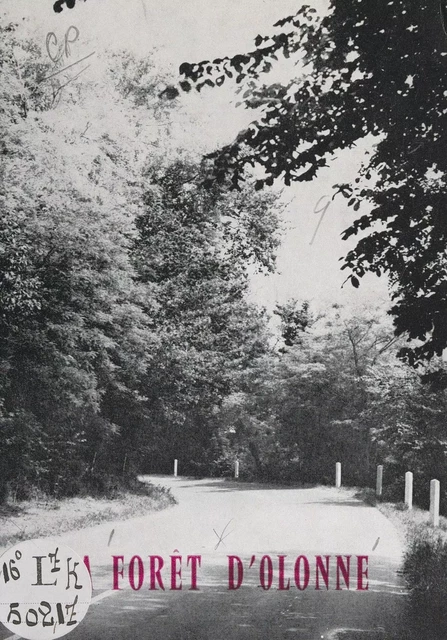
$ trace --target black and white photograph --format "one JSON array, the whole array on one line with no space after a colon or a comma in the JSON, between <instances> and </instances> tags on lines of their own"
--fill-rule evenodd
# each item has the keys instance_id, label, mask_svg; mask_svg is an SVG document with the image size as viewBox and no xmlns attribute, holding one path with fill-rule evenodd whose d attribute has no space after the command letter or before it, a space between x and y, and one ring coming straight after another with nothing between
<instances>
[{"instance_id":1,"label":"black and white photograph","mask_svg":"<svg viewBox=\"0 0 447 640\"><path fill-rule=\"evenodd\" d=\"M440 0L0 0L0 640L151 640L444 640L447 636L447 2Z\"/></svg>"}]
</instances>

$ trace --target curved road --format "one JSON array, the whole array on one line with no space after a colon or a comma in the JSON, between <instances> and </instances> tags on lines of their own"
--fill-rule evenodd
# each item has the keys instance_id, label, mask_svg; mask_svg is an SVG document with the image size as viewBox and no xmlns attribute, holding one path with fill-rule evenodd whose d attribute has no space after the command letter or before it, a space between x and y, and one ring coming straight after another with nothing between
<instances>
[{"instance_id":1,"label":"curved road","mask_svg":"<svg viewBox=\"0 0 447 640\"><path fill-rule=\"evenodd\" d=\"M405 610L404 588L397 572L401 561L402 547L395 528L378 510L355 499L350 491L331 488L282 488L217 480L196 480L168 477L146 477L153 482L170 487L179 504L164 511L143 516L130 521L104 524L57 538L83 555L89 556L96 601L81 624L69 637L73 640L147 640L151 638L167 640L200 640L305 639L350 640L398 638ZM129 584L129 562L135 555L142 559L141 588L135 591ZM229 589L228 556L238 556L243 575L234 559L233 586L239 588ZM113 591L112 556L118 556L116 577L121 590ZM134 587L138 587L139 559L134 559ZM316 589L316 555L321 557L318 574L320 590ZM160 568L160 559L154 558L151 575L149 556L160 556L165 564ZM200 556L201 566L192 558L187 565L187 556ZM295 562L300 555L298 570L295 578ZM368 560L358 560L356 556L367 556ZM4 632L0 640L12 637ZM337 555L339 559L337 589ZM346 556L351 556L348 568Z\"/></svg>"}]
</instances>

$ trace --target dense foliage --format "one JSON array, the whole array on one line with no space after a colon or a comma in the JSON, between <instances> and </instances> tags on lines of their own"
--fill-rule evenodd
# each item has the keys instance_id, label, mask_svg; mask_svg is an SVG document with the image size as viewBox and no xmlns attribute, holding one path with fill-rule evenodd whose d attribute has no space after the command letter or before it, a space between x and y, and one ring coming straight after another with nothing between
<instances>
[{"instance_id":1,"label":"dense foliage","mask_svg":"<svg viewBox=\"0 0 447 640\"><path fill-rule=\"evenodd\" d=\"M421 524L412 531L404 559L403 571L409 595L408 618L416 637L421 640L431 640L432 638L444 636L447 630L447 618L445 610L445 599L447 595L447 546L444 538L441 534Z\"/></svg>"},{"instance_id":2,"label":"dense foliage","mask_svg":"<svg viewBox=\"0 0 447 640\"><path fill-rule=\"evenodd\" d=\"M383 309L365 309L355 312L335 306L316 316L306 304L292 301L278 308L282 338L276 347L276 356L268 355L258 369L246 375L244 392L235 393L226 399L219 417L221 441L225 452L220 459L221 468L228 469L236 456L240 459L242 472L248 476L280 481L323 482L334 483L335 462L342 461L343 483L374 486L377 464L384 465L384 497L402 502L404 494L404 474L410 469L414 475L414 501L424 508L428 508L430 479L437 478L441 483L441 510L447 514L446 474L447 432L445 420L447 396L445 390L437 390L422 382L419 374L395 356L400 343L393 335L392 326Z\"/></svg>"},{"instance_id":3,"label":"dense foliage","mask_svg":"<svg viewBox=\"0 0 447 640\"><path fill-rule=\"evenodd\" d=\"M286 183L312 180L337 150L355 147L361 139L373 136L376 144L352 183L334 187L345 196L356 217L343 237L360 236L357 245L346 255L343 267L348 270L351 283L358 288L360 278L367 272L388 275L394 302L392 309L396 333L420 341L401 347L401 354L411 365L418 365L441 353L447 344L446 224L445 220L446 130L445 86L447 77L447 42L438 3L418 0L368 1L331 0L328 14L320 18L315 9L303 5L295 15L280 20L271 36L257 36L253 51L232 57L181 65L181 87L187 91L234 81L238 85L242 103L249 109L261 109L261 115L229 145L212 154L213 166L210 181L230 181L237 188L254 165L261 173L256 187L260 189L278 179ZM293 59L295 74L288 83L266 83L279 57Z\"/></svg>"},{"instance_id":4,"label":"dense foliage","mask_svg":"<svg viewBox=\"0 0 447 640\"><path fill-rule=\"evenodd\" d=\"M161 105L156 91L161 79L149 60L140 60L127 53L111 55L99 83L85 74L69 83L62 72L63 58L45 55L38 43L24 39L15 24L2 27L0 118L2 152L0 284L0 355L1 483L19 497L27 495L33 486L56 495L74 494L84 487L99 491L107 490L117 477L138 471L167 471L174 456L200 461L213 435L208 416L217 411L224 397L237 388L240 369L249 369L269 348L264 314L246 301L248 264L268 270L274 267L278 220L270 197L262 198L250 187L237 196L221 189L206 193L199 183L200 159L180 152L166 133L172 122L172 104Z\"/></svg>"},{"instance_id":5,"label":"dense foliage","mask_svg":"<svg viewBox=\"0 0 447 640\"><path fill-rule=\"evenodd\" d=\"M410 468L415 473L415 498L421 505L427 501L429 479L436 477L446 486L447 433L445 423L446 394L441 387L423 385L419 374L394 356L406 344L394 335L384 310L354 312L335 306L317 315L306 301L291 300L276 307L277 337L270 336L265 311L248 302L249 273L255 270L273 271L278 243L279 195L256 187L241 166L254 154L269 170L270 152L287 165L291 180L311 177L306 163L315 160L314 170L326 162L328 150L355 142L360 130L346 134L349 122L365 122L380 139L370 168L378 179L367 195L374 207L354 224L368 229L376 213L375 198L411 194L401 182L389 190L392 161L388 140L401 126L396 113L393 127L373 129L373 112L357 97L375 69L357 79L353 56L348 81L334 72L338 55L327 34L337 12L321 22L305 9L279 27L289 29L287 37L258 42L259 55L214 62L228 76L238 69L248 102L266 104L263 119L232 146L214 156L215 179L208 181L210 162L176 146L172 126L182 105L159 98L159 87L170 84L150 58L140 59L126 52L110 55L98 81L84 73L72 80L62 72L63 60L46 57L39 43L23 38L15 24L1 27L0 136L2 150L0 204L0 473L2 496L28 497L36 488L54 495L110 491L120 479L134 476L136 472L168 472L178 457L181 473L230 474L238 457L242 476L282 481L332 482L335 461L342 461L344 482L371 483L377 462L385 465L385 487L390 496L401 499L403 473ZM305 49L313 72L286 89L259 87L258 73L269 57L290 49ZM408 239L415 225L400 226L417 209L405 207L380 228L379 236L368 235L361 241L365 257L372 242L389 239L398 227ZM398 306L417 284L406 263L394 293ZM414 355L438 353L442 342L435 330ZM426 252L439 246L433 237L419 247L423 264L442 280ZM356 211L361 207L352 189L369 179L366 167L354 185L341 187ZM423 182L424 197L431 198L440 184L436 173ZM284 166L273 164L259 187L285 172ZM333 129L317 136L325 116L321 104L326 104ZM198 66L183 71L199 84L206 70ZM437 303L436 295L416 295L419 304ZM294 113L305 92L307 99L297 125ZM433 357L434 365L423 369L426 381L440 363ZM390 159L383 167L378 160L388 147ZM394 250L390 260L415 255ZM357 41L358 60L370 60ZM319 94L316 88L323 76L328 82ZM266 146L261 156L256 149L261 137ZM274 111L290 99L289 111ZM298 137L307 148L294 152ZM359 265L356 249L347 259ZM287 117L296 123L283 131ZM390 92L389 77L381 80ZM366 9L361 1L354 11Z\"/></svg>"}]
</instances>

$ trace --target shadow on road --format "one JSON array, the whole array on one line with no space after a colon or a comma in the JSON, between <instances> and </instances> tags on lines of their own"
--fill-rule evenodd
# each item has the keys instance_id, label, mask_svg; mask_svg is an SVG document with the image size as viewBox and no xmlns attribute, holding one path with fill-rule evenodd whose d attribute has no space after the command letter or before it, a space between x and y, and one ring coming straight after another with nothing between
<instances>
[{"instance_id":1,"label":"shadow on road","mask_svg":"<svg viewBox=\"0 0 447 640\"><path fill-rule=\"evenodd\" d=\"M194 485L206 490L206 493L225 493L263 491L273 492L294 491L313 491L317 489L328 492L327 498L323 496L318 500L300 500L300 504L305 505L316 505L360 507L368 506L361 500L354 496L350 497L345 496L347 489L342 489L338 494L341 498L337 500L336 488L319 485L277 485L257 483L243 483L221 479L201 481L196 479L190 479L181 479L171 485L171 489L187 489Z\"/></svg>"},{"instance_id":2,"label":"shadow on road","mask_svg":"<svg viewBox=\"0 0 447 640\"><path fill-rule=\"evenodd\" d=\"M202 481L196 478L181 478L175 483L175 487L182 488L188 488L193 485L207 488L211 488L216 492L222 492L226 491L230 492L239 491L281 491L290 490L297 491L314 490L315 488L328 489L330 487L319 485L301 484L287 485L253 482L240 482L222 479L208 480ZM160 481L167 480L164 476ZM154 476L150 476L153 482Z\"/></svg>"}]
</instances>

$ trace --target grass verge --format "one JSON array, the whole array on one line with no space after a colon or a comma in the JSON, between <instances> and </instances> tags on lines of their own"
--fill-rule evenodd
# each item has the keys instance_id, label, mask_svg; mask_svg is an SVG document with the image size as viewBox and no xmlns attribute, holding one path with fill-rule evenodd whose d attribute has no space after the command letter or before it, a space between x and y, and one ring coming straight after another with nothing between
<instances>
[{"instance_id":1,"label":"grass verge","mask_svg":"<svg viewBox=\"0 0 447 640\"><path fill-rule=\"evenodd\" d=\"M48 536L58 535L70 531L74 531L109 521L124 520L136 517L172 506L176 502L169 490L163 487L148 484L142 486L138 492L124 491L118 493L113 499L86 497L80 497L61 499L39 499L15 503L9 502L0 506L0 547L8 547L19 541Z\"/></svg>"},{"instance_id":2,"label":"grass verge","mask_svg":"<svg viewBox=\"0 0 447 640\"><path fill-rule=\"evenodd\" d=\"M378 500L373 489L365 488L361 488L355 495L356 498L362 499L365 503L376 507L387 517L393 522L403 540L410 542L420 530L425 530L441 537L447 542L447 518L442 516L440 518L439 528L435 529L431 526L429 512L416 507L408 510L403 502L395 503Z\"/></svg>"},{"instance_id":3,"label":"grass verge","mask_svg":"<svg viewBox=\"0 0 447 640\"><path fill-rule=\"evenodd\" d=\"M439 527L435 528L431 525L429 512L415 507L410 510L402 503L381 502L376 499L372 490L363 489L356 495L367 503L375 506L394 523L405 544L405 551L402 570L409 593L409 605L408 612L413 632L417 630L415 637L421 640L433 640L447 637L447 518L440 517Z\"/></svg>"}]
</instances>

